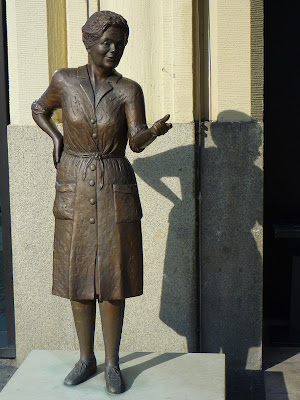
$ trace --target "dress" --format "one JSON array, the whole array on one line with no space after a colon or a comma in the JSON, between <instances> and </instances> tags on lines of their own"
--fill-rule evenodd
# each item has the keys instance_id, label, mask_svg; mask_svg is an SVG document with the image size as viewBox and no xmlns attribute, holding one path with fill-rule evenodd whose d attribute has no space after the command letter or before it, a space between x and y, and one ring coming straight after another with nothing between
<instances>
[{"instance_id":1,"label":"dress","mask_svg":"<svg viewBox=\"0 0 300 400\"><path fill-rule=\"evenodd\" d=\"M53 254L53 294L73 300L91 300L97 298L101 301L119 299L141 295L143 290L143 268L141 222L142 212L134 172L124 154L128 139L132 151L140 152L134 141L136 133L147 128L145 117L143 93L139 85L114 71L102 86L98 92L94 94L86 65L78 68L58 70L54 75L48 89L32 106L33 113L51 115L54 109L62 107L64 140L64 149L57 169L56 192L53 211L55 218L55 230Z\"/></svg>"}]
</instances>

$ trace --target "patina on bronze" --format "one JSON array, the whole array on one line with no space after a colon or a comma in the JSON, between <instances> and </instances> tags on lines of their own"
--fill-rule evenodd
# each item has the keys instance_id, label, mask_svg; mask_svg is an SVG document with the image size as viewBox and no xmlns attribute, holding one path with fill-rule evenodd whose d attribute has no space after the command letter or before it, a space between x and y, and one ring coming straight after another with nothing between
<instances>
[{"instance_id":1,"label":"patina on bronze","mask_svg":"<svg viewBox=\"0 0 300 400\"><path fill-rule=\"evenodd\" d=\"M125 298L141 295L143 288L143 270L141 224L142 213L134 171L125 156L127 141L134 152L141 152L159 136L164 134L173 126L167 122L169 114L159 120L149 129L146 124L144 100L141 87L135 82L120 75L115 69L119 63L128 40L129 30L126 20L118 14L106 10L93 14L82 28L84 43L89 54L89 64L76 68L67 68L56 71L47 90L32 106L33 117L38 126L52 138L54 144L53 157L54 164L57 169L56 194L54 205L55 227L53 266L53 294L70 299L80 348L80 359L65 380L65 385L75 385L84 381L97 371L94 353L94 340L96 301L99 300L105 351L105 374L107 390L111 393L122 393L125 388L119 365L119 350L124 314ZM61 107L63 118L63 137L51 118L53 111Z\"/></svg>"}]
</instances>

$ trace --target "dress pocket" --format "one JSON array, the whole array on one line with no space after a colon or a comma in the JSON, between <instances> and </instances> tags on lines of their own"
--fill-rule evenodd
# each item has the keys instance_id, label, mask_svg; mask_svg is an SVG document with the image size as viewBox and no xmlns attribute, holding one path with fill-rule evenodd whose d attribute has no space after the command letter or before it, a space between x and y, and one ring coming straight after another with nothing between
<instances>
[{"instance_id":1,"label":"dress pocket","mask_svg":"<svg viewBox=\"0 0 300 400\"><path fill-rule=\"evenodd\" d=\"M53 208L53 213L55 218L65 220L73 220L74 210L75 188L75 184L61 184L56 181L56 195Z\"/></svg>"},{"instance_id":2,"label":"dress pocket","mask_svg":"<svg viewBox=\"0 0 300 400\"><path fill-rule=\"evenodd\" d=\"M138 221L142 218L142 211L138 191L136 184L113 184L114 197L115 217L116 223L124 223Z\"/></svg>"}]
</instances>

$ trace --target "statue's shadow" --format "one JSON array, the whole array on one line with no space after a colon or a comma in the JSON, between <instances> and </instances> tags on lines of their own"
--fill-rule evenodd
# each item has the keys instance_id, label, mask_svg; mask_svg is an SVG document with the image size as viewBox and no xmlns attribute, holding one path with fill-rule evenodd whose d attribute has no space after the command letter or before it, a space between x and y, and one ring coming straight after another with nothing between
<instances>
[{"instance_id":1,"label":"statue's shadow","mask_svg":"<svg viewBox=\"0 0 300 400\"><path fill-rule=\"evenodd\" d=\"M146 370L181 356L184 354L178 353L162 353L164 354L159 354L153 358L147 360L129 367L121 369L123 376L126 383L126 388L129 389L131 388L136 378L142 373ZM123 364L129 361L151 354L152 353L146 353L136 352L120 358L120 363ZM122 364L121 367L122 368Z\"/></svg>"},{"instance_id":2,"label":"statue's shadow","mask_svg":"<svg viewBox=\"0 0 300 400\"><path fill-rule=\"evenodd\" d=\"M263 173L261 167L262 128L256 121L238 122L227 122L235 119L232 115L246 121L247 115L236 111L228 110L219 114L220 121L212 123L207 137L202 136L201 157L201 191L202 197L201 212L201 225L202 229L201 240L201 275L202 283L201 287L202 301L201 307L202 333L202 351L217 353L221 351L226 354L226 365L228 369L243 371L252 358L257 362L261 338L262 280L262 259L259 246L261 246L262 206Z\"/></svg>"},{"instance_id":3,"label":"statue's shadow","mask_svg":"<svg viewBox=\"0 0 300 400\"><path fill-rule=\"evenodd\" d=\"M145 371L160 364L167 362L183 355L182 353L167 353L159 354L154 357L127 367L122 366L126 363L139 359L139 358L148 356L152 354L151 352L136 352L120 357L120 366L124 379L126 383L126 390L129 390L138 376ZM105 364L103 363L97 366L98 372L89 379L91 379L94 377L103 373L104 378L104 370Z\"/></svg>"},{"instance_id":4,"label":"statue's shadow","mask_svg":"<svg viewBox=\"0 0 300 400\"><path fill-rule=\"evenodd\" d=\"M211 124L211 137L206 140L204 134L201 142L200 165L205 171L201 172L201 192L202 196L201 211L201 250L201 293L202 351L218 353L222 351L226 354L228 365L237 366L243 370L246 365L250 349L260 345L261 291L261 255L257 246L256 235L262 222L262 192L263 179L261 167L256 165L262 143L262 133L260 125L252 121L245 124L215 123ZM200 296L197 290L197 267L195 258L196 248L196 236L195 203L197 199L195 192L195 145L186 145L169 150L153 156L136 159L133 164L136 174L152 188L171 202L173 206L169 214L169 227L165 253L160 312L160 319L178 334L186 338L189 352L199 351L197 344L199 333L197 329L197 314L199 306ZM179 179L173 191L164 183L166 177ZM181 188L181 199L177 194L179 184ZM160 204L152 204L154 211Z\"/></svg>"},{"instance_id":5,"label":"statue's shadow","mask_svg":"<svg viewBox=\"0 0 300 400\"><path fill-rule=\"evenodd\" d=\"M138 176L156 191L170 201L173 205L169 215L169 226L165 254L160 311L160 319L177 333L182 336L186 337L188 352L197 351L197 336L196 319L197 299L195 251L195 226L194 169L194 146L188 145L175 148L153 156L136 159L133 163L133 168ZM162 178L176 178L176 193L165 184ZM159 207L159 203L153 207Z\"/></svg>"}]
</instances>

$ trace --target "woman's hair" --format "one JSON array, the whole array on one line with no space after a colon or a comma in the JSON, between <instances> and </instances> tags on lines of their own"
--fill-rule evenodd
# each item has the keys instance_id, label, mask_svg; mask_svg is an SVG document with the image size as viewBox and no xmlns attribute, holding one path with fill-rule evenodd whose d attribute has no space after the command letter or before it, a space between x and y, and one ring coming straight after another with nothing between
<instances>
[{"instance_id":1,"label":"woman's hair","mask_svg":"<svg viewBox=\"0 0 300 400\"><path fill-rule=\"evenodd\" d=\"M107 29L112 26L120 29L124 32L125 36L125 45L127 44L129 33L129 28L126 20L120 15L116 13L109 11L100 11L95 13L90 17L82 28L82 33L83 43L88 51L100 38Z\"/></svg>"}]
</instances>

